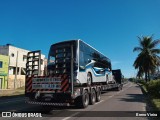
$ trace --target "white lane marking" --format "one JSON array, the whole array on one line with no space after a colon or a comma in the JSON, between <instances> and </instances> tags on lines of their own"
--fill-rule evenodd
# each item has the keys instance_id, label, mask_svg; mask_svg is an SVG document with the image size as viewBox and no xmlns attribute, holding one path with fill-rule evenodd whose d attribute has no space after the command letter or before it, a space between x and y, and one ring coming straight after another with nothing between
<instances>
[{"instance_id":1,"label":"white lane marking","mask_svg":"<svg viewBox=\"0 0 160 120\"><path fill-rule=\"evenodd\" d=\"M111 98L115 95L111 95L113 96L109 96L109 98Z\"/></svg>"},{"instance_id":2,"label":"white lane marking","mask_svg":"<svg viewBox=\"0 0 160 120\"><path fill-rule=\"evenodd\" d=\"M123 87L129 84L130 83L127 83L123 85Z\"/></svg>"},{"instance_id":3,"label":"white lane marking","mask_svg":"<svg viewBox=\"0 0 160 120\"><path fill-rule=\"evenodd\" d=\"M119 94L125 90L126 90L131 87L133 86L131 84L129 87L120 91L118 91L115 95L107 96L109 97L105 100L107 100L113 97L118 94ZM104 102L104 100L100 100L102 101L95 103L96 104L100 104L98 103ZM127 84L123 85L125 86L129 84L128 82Z\"/></svg>"},{"instance_id":4,"label":"white lane marking","mask_svg":"<svg viewBox=\"0 0 160 120\"><path fill-rule=\"evenodd\" d=\"M100 101L94 104L98 104L104 101L105 100L102 100Z\"/></svg>"},{"instance_id":5,"label":"white lane marking","mask_svg":"<svg viewBox=\"0 0 160 120\"><path fill-rule=\"evenodd\" d=\"M9 103L20 101L25 101L21 99L18 100L8 101L0 103L0 104L4 104Z\"/></svg>"},{"instance_id":6,"label":"white lane marking","mask_svg":"<svg viewBox=\"0 0 160 120\"><path fill-rule=\"evenodd\" d=\"M81 112L77 112L68 117L66 117L63 119L61 120L66 120L70 119L70 118L75 116Z\"/></svg>"}]
</instances>

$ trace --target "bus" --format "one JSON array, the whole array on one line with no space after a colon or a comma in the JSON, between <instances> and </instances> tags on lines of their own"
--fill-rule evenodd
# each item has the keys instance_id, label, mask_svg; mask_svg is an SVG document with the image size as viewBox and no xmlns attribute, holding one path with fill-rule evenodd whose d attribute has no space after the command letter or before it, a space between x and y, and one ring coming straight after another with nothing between
<instances>
[{"instance_id":1,"label":"bus","mask_svg":"<svg viewBox=\"0 0 160 120\"><path fill-rule=\"evenodd\" d=\"M110 81L113 81L112 75L111 70L112 72L111 64L111 60L107 57L91 46L81 40L72 40L68 41L65 41L58 43L52 45L49 52L48 59L48 75L62 74L66 74L70 76L73 74L74 84L78 86L80 85L85 86L90 86L94 84L107 83ZM71 52L73 52L73 72L72 74L71 67ZM71 51L71 47L72 45L72 49Z\"/></svg>"}]
</instances>

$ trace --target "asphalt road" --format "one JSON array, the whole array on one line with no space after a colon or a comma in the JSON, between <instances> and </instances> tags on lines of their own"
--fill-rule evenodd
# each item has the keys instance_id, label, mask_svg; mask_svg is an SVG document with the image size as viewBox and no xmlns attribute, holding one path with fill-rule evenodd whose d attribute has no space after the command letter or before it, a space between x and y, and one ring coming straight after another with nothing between
<instances>
[{"instance_id":1,"label":"asphalt road","mask_svg":"<svg viewBox=\"0 0 160 120\"><path fill-rule=\"evenodd\" d=\"M146 120L149 118L147 117L136 117L136 112L140 115L142 115L140 111L146 111L146 108L145 97L141 91L140 87L134 83L128 82L128 83L124 85L123 89L120 91L108 91L102 94L101 101L97 103L94 105L90 105L85 109L78 109L73 106L67 107L53 107L50 112L44 112L45 109L41 106L35 105L29 105L24 102L25 100L24 96L17 97L10 99L0 99L0 111L3 112L9 112L7 111L16 112L40 112L42 113L42 117L37 120L43 120L47 118L49 120L97 120L102 119L106 120L106 119L110 120L114 119L131 120L133 119L138 120ZM28 118L23 118L24 119L28 120ZM38 118L29 118L32 119L36 119ZM16 118L12 118L13 119L18 120ZM0 119L5 119L1 117ZM11 119L11 118L7 118L7 119ZM21 119L22 118L18 118L19 119Z\"/></svg>"}]
</instances>

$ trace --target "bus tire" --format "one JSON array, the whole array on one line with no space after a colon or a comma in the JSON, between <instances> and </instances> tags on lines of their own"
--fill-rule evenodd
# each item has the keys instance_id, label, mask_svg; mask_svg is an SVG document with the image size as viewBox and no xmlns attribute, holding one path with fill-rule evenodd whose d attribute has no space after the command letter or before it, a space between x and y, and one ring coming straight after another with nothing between
<instances>
[{"instance_id":1,"label":"bus tire","mask_svg":"<svg viewBox=\"0 0 160 120\"><path fill-rule=\"evenodd\" d=\"M92 89L89 97L90 105L94 105L96 101L96 94L95 89Z\"/></svg>"},{"instance_id":2,"label":"bus tire","mask_svg":"<svg viewBox=\"0 0 160 120\"><path fill-rule=\"evenodd\" d=\"M96 94L96 102L99 102L101 99L101 92L100 88L98 88Z\"/></svg>"},{"instance_id":3,"label":"bus tire","mask_svg":"<svg viewBox=\"0 0 160 120\"><path fill-rule=\"evenodd\" d=\"M88 72L87 77L87 86L91 86L92 82L92 76L90 72Z\"/></svg>"}]
</instances>

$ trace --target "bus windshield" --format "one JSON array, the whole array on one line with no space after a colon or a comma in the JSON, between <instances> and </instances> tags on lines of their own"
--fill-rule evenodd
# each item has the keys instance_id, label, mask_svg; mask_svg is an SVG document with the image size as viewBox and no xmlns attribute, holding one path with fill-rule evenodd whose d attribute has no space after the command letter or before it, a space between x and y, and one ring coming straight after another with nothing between
<instances>
[{"instance_id":1,"label":"bus windshield","mask_svg":"<svg viewBox=\"0 0 160 120\"><path fill-rule=\"evenodd\" d=\"M70 69L71 63L71 43L73 46L73 54L74 52L73 56L76 61L76 53L77 45L75 43L77 42L73 41L68 41L70 42L64 42L52 45L49 52L48 59L48 63L47 70L49 75L58 74L70 74L71 68Z\"/></svg>"}]
</instances>

